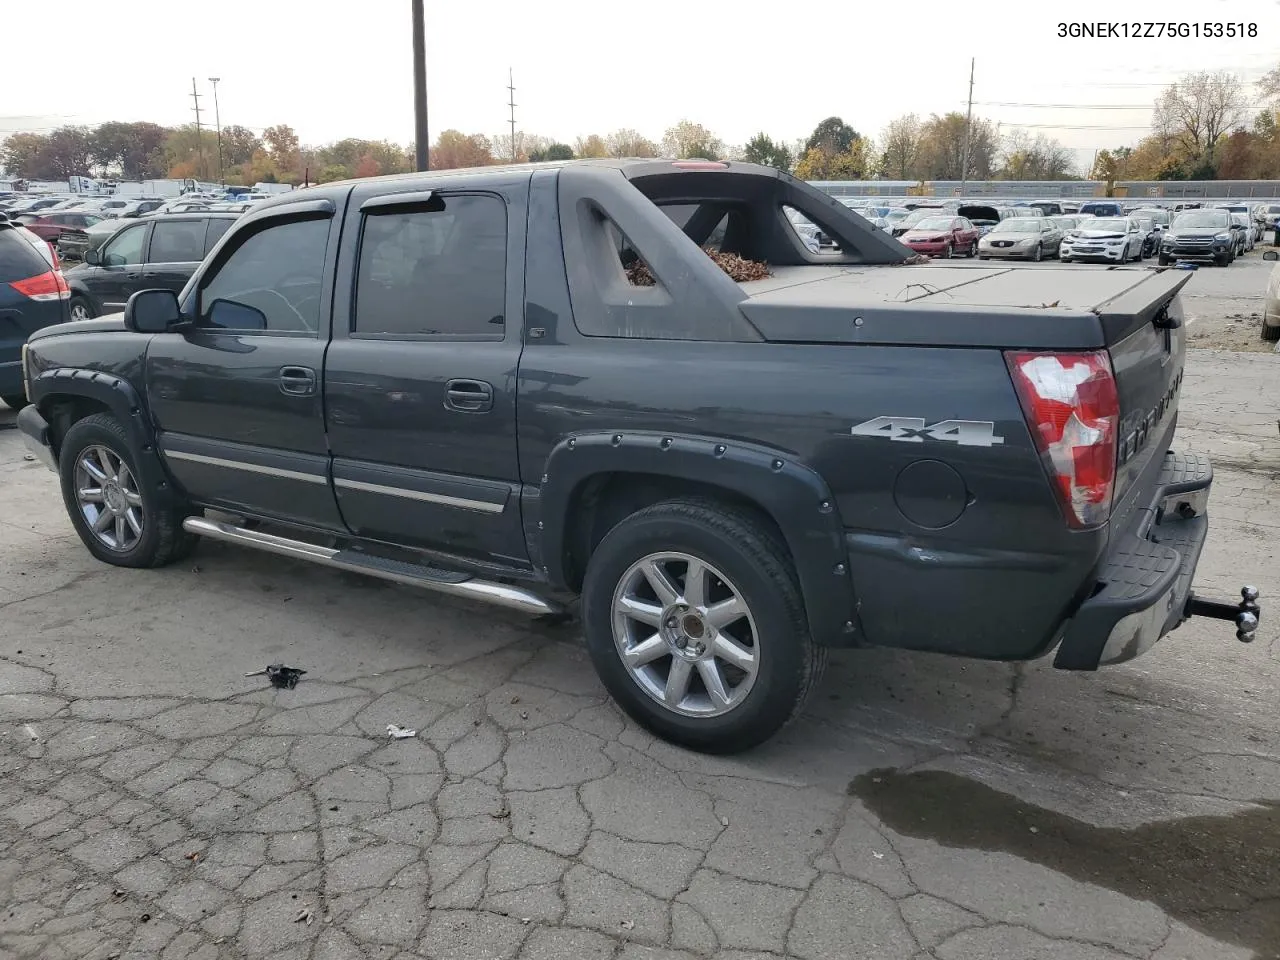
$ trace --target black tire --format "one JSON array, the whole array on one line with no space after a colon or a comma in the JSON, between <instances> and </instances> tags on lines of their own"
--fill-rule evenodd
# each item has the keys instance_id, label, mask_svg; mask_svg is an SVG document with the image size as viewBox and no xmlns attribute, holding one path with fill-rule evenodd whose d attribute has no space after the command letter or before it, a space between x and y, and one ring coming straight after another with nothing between
<instances>
[{"instance_id":1,"label":"black tire","mask_svg":"<svg viewBox=\"0 0 1280 960\"><path fill-rule=\"evenodd\" d=\"M1063 257L1060 255L1059 259L1061 263L1071 263L1072 261L1070 257Z\"/></svg>"},{"instance_id":2,"label":"black tire","mask_svg":"<svg viewBox=\"0 0 1280 960\"><path fill-rule=\"evenodd\" d=\"M979 254L979 259L982 260L988 260L991 258L987 255L983 255Z\"/></svg>"},{"instance_id":3,"label":"black tire","mask_svg":"<svg viewBox=\"0 0 1280 960\"><path fill-rule=\"evenodd\" d=\"M77 533L90 553L100 561L122 567L147 568L164 566L188 555L198 539L183 531L182 523L189 512L162 499L158 493L140 480L137 453L125 429L116 418L108 414L96 414L77 421L67 432L61 443L59 458L61 485L65 507ZM127 549L116 550L103 543L92 530L81 508L76 483L77 462L89 447L105 448L122 462L135 480L136 491L141 500L141 533Z\"/></svg>"},{"instance_id":4,"label":"black tire","mask_svg":"<svg viewBox=\"0 0 1280 960\"><path fill-rule=\"evenodd\" d=\"M1158 261L1159 265L1164 266L1168 266L1174 261L1169 257L1163 254L1159 254Z\"/></svg>"},{"instance_id":5,"label":"black tire","mask_svg":"<svg viewBox=\"0 0 1280 960\"><path fill-rule=\"evenodd\" d=\"M1268 342L1275 342L1280 341L1280 325L1276 326L1268 326L1264 323L1261 328L1261 340Z\"/></svg>"},{"instance_id":6,"label":"black tire","mask_svg":"<svg viewBox=\"0 0 1280 960\"><path fill-rule=\"evenodd\" d=\"M946 259L953 259L954 255L954 245L948 244L945 251L945 255L944 255Z\"/></svg>"},{"instance_id":7,"label":"black tire","mask_svg":"<svg viewBox=\"0 0 1280 960\"><path fill-rule=\"evenodd\" d=\"M666 740L706 753L734 753L761 744L799 714L825 668L828 652L811 640L800 590L784 546L769 528L753 515L711 500L670 500L639 510L615 526L598 545L588 563L582 597L582 613L588 648L600 678L619 705L640 724ZM760 650L756 677L741 703L718 716L691 717L664 706L642 688L623 663L614 638L613 599L633 565L649 555L667 552L686 553L723 572L749 610L757 631L752 649ZM664 653L654 662L668 669L675 657Z\"/></svg>"},{"instance_id":8,"label":"black tire","mask_svg":"<svg viewBox=\"0 0 1280 960\"><path fill-rule=\"evenodd\" d=\"M976 256L977 252L977 242L975 239L970 246L966 255L966 257L971 259Z\"/></svg>"},{"instance_id":9,"label":"black tire","mask_svg":"<svg viewBox=\"0 0 1280 960\"><path fill-rule=\"evenodd\" d=\"M1043 244L1038 244L1035 250L1034 256L1032 258L1033 262L1041 262L1043 258Z\"/></svg>"},{"instance_id":10,"label":"black tire","mask_svg":"<svg viewBox=\"0 0 1280 960\"><path fill-rule=\"evenodd\" d=\"M1215 258L1215 263L1221 267L1227 267L1233 262L1234 256L1230 253L1224 253Z\"/></svg>"},{"instance_id":11,"label":"black tire","mask_svg":"<svg viewBox=\"0 0 1280 960\"><path fill-rule=\"evenodd\" d=\"M68 308L70 316L72 320L85 319L93 318L97 315L92 304L86 298L79 296L73 296L68 303ZM84 316L76 316L82 312Z\"/></svg>"},{"instance_id":12,"label":"black tire","mask_svg":"<svg viewBox=\"0 0 1280 960\"><path fill-rule=\"evenodd\" d=\"M0 400L15 413L30 404L24 395L20 394L8 395L0 396Z\"/></svg>"}]
</instances>

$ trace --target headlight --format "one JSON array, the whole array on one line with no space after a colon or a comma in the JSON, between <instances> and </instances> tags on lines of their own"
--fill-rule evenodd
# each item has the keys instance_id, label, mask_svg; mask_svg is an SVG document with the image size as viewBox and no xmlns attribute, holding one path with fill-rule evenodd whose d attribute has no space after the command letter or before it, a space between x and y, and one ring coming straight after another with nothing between
<instances>
[{"instance_id":1,"label":"headlight","mask_svg":"<svg viewBox=\"0 0 1280 960\"><path fill-rule=\"evenodd\" d=\"M1111 246L1117 246L1123 244L1125 241L1122 239L1110 239L1105 241L1106 245Z\"/></svg>"},{"instance_id":2,"label":"headlight","mask_svg":"<svg viewBox=\"0 0 1280 960\"><path fill-rule=\"evenodd\" d=\"M1224 233L1220 233L1215 235L1215 239L1221 241L1225 241L1231 239L1229 231Z\"/></svg>"}]
</instances>

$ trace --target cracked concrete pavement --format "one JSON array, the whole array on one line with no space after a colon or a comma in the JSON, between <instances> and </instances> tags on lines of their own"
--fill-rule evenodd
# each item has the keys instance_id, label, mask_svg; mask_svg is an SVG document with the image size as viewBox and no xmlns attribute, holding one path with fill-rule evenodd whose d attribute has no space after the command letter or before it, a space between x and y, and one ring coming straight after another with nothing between
<instances>
[{"instance_id":1,"label":"cracked concrete pavement","mask_svg":"<svg viewBox=\"0 0 1280 960\"><path fill-rule=\"evenodd\" d=\"M114 570L89 558L64 517L54 476L24 458L7 410L0 418L0 956L77 960L271 957L276 960L501 958L955 960L1237 960L1280 956L1280 740L1276 554L1280 356L1194 351L1188 361L1178 445L1210 451L1218 471L1199 586L1228 597L1245 580L1263 589L1260 640L1241 646L1226 624L1192 621L1136 662L1089 676L1057 673L1044 661L1011 666L882 651L840 652L807 714L762 749L734 758L699 757L654 740L607 701L572 626L548 628L495 611L215 544L203 544L192 561L159 571ZM275 690L245 672L281 660L309 671L295 690ZM414 739L388 740L388 722L418 730Z\"/></svg>"}]
</instances>

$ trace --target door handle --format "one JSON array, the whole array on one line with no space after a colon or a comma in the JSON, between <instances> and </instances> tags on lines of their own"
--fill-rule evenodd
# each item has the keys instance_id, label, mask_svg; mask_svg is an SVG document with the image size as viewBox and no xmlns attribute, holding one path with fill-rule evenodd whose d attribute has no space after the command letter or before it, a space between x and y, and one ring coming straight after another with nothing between
<instances>
[{"instance_id":1,"label":"door handle","mask_svg":"<svg viewBox=\"0 0 1280 960\"><path fill-rule=\"evenodd\" d=\"M491 384L482 381L463 379L450 379L446 384L444 406L448 409L458 412L487 412L493 409L493 389Z\"/></svg>"},{"instance_id":2,"label":"door handle","mask_svg":"<svg viewBox=\"0 0 1280 960\"><path fill-rule=\"evenodd\" d=\"M280 369L278 383L282 393L294 396L310 396L315 394L317 379L316 372L310 368L299 366L285 366Z\"/></svg>"}]
</instances>

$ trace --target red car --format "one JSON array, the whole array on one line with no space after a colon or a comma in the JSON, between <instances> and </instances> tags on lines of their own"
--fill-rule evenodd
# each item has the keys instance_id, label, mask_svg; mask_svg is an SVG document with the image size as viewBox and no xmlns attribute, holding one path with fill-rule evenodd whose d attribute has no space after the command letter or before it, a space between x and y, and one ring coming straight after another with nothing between
<instances>
[{"instance_id":1,"label":"red car","mask_svg":"<svg viewBox=\"0 0 1280 960\"><path fill-rule=\"evenodd\" d=\"M58 239L65 230L84 230L88 227L100 222L104 218L91 214L71 211L19 216L18 218L29 231L56 246Z\"/></svg>"},{"instance_id":2,"label":"red car","mask_svg":"<svg viewBox=\"0 0 1280 960\"><path fill-rule=\"evenodd\" d=\"M934 216L920 220L898 239L917 253L948 258L958 255L972 257L976 254L980 231L971 221L964 217L950 216Z\"/></svg>"}]
</instances>

